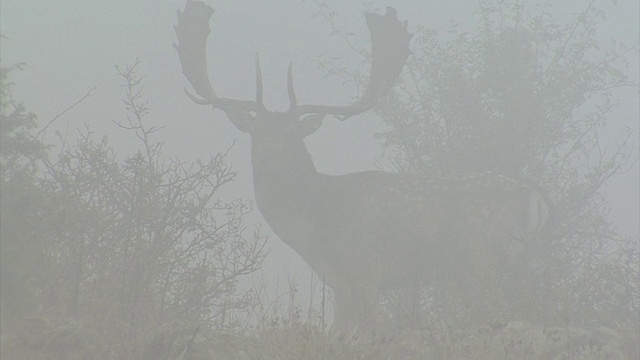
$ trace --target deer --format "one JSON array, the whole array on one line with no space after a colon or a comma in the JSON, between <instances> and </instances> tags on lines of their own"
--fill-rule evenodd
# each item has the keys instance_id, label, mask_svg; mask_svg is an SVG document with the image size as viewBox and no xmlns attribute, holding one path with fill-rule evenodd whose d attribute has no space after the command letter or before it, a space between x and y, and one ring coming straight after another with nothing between
<instances>
[{"instance_id":1,"label":"deer","mask_svg":"<svg viewBox=\"0 0 640 360\"><path fill-rule=\"evenodd\" d=\"M259 57L255 61L256 83L256 100L232 99L218 96L210 82L207 68L206 43L210 32L209 21L215 10L201 2L188 0L183 11L178 10L175 30L178 41L175 45L184 75L197 95L185 89L186 94L194 103L220 109L237 129L251 136L251 158L255 202L263 218L276 235L296 252L317 273L334 292L336 327L375 328L385 316L380 309L379 299L382 292L432 283L437 278L460 289L461 298L480 313L490 313L496 296L484 294L496 284L497 275L513 255L521 254L526 242L540 232L548 221L551 207L544 193L525 181L489 172L460 174L443 178L402 174L373 170L334 176L318 172L303 140L320 128L326 115L344 120L371 110L398 80L410 53L409 43L412 36L407 29L407 21L398 21L396 9L388 7L384 15L365 13L365 19L371 35L372 51L371 71L367 87L359 98L348 105L298 104L290 62L287 73L288 111L268 111L263 102L262 72Z\"/></svg>"}]
</instances>

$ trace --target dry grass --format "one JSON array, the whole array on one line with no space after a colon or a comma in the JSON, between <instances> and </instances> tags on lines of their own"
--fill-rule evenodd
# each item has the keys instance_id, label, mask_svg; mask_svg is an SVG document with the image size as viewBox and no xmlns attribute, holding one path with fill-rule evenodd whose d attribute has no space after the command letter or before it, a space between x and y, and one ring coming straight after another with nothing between
<instances>
[{"instance_id":1,"label":"dry grass","mask_svg":"<svg viewBox=\"0 0 640 360\"><path fill-rule=\"evenodd\" d=\"M1 357L5 360L22 359L195 359L252 359L312 360L383 359L512 359L516 360L553 359L611 359L615 360L630 359L636 356L623 346L624 339L613 330L604 328L586 329L567 327L541 328L522 322L512 322L500 327L446 331L418 330L399 332L393 335L363 338L356 335L340 334L302 323L273 324L248 332L227 332L209 329L197 324L172 324L149 330L144 338L134 339L106 337L100 324L78 321L66 321L43 318L30 318L11 336L2 335Z\"/></svg>"}]
</instances>

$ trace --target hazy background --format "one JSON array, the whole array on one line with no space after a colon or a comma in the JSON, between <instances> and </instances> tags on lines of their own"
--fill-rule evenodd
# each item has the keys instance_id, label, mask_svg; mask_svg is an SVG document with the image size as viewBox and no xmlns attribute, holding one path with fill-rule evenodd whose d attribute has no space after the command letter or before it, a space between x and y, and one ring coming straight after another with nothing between
<instances>
[{"instance_id":1,"label":"hazy background","mask_svg":"<svg viewBox=\"0 0 640 360\"><path fill-rule=\"evenodd\" d=\"M94 87L98 87L96 94L55 122L47 131L51 142L56 131L71 140L77 136L76 127L87 125L99 135L107 134L121 155L129 153L137 143L133 135L117 128L110 120L123 119L125 111L120 100L123 94L113 66L132 64L137 57L141 62L138 70L146 75L145 94L150 100L149 125L163 124L167 126L159 135L165 142L165 156L187 160L202 158L224 150L237 141L229 159L240 177L227 189L229 197L253 198L252 191L248 135L239 133L222 114L194 104L184 96L182 89L187 86L172 44L176 41L173 30L176 9L184 7L185 0L94 1L66 0L2 0L1 5L2 63L26 62L25 71L14 75L16 99L22 100L28 109L39 116L38 124L43 125ZM265 100L270 109L283 109L286 105L286 65L293 59L299 102L345 104L357 93L337 79L325 78L314 62L321 55L338 57L341 64L359 67L361 59L336 36L329 36L332 30L326 20L311 17L319 11L316 2L298 0L238 1L207 1L216 11L211 22L212 32L208 44L212 82L219 93L229 97L250 98L254 93L253 55L260 51L265 78ZM381 156L381 150L371 134L380 130L381 123L370 114L341 123L331 118L307 143L319 171L332 174L340 174L374 168L373 161ZM400 19L408 19L410 26L421 25L445 31L454 20L463 28L474 28L473 11L478 3L474 1L441 1L419 0L354 1L326 0L325 5L339 13L338 21L345 29L355 32L363 47L368 47L368 34L362 13L368 9L383 9L388 5L397 8ZM612 180L606 188L612 207L611 218L623 234L635 236L639 233L639 181L637 164L630 172ZM596 39L603 42L616 38L631 44L639 42L638 0L625 0L613 5L603 1L608 16ZM633 129L633 142L638 144L639 113L638 94L632 87L619 92L622 103L602 132L603 142L612 146L620 141L627 127ZM269 243L272 250L265 267L266 271L280 277L306 269L296 280L304 282L309 270L279 239ZM589 1L565 1L552 7L558 19L568 19L588 7ZM637 80L639 75L637 53L629 54L630 76ZM252 219L260 222L257 211Z\"/></svg>"}]
</instances>

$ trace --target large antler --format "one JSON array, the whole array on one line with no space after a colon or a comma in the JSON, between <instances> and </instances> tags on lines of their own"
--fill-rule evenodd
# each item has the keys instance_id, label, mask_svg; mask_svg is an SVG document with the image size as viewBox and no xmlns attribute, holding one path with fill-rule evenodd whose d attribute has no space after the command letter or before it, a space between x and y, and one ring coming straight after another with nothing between
<instances>
[{"instance_id":1,"label":"large antler","mask_svg":"<svg viewBox=\"0 0 640 360\"><path fill-rule=\"evenodd\" d=\"M366 20L371 34L372 48L372 60L371 73L368 85L362 96L351 105L343 106L316 105L312 104L298 105L294 89L291 65L289 67L287 84L291 111L299 116L311 113L335 115L345 118L364 112L372 108L375 104L396 82L410 52L408 44L412 35L407 32L407 21L399 22L395 9L388 7L385 15L366 13ZM196 97L185 90L188 96L197 104L210 104L225 111L239 109L250 111L258 111L264 109L262 102L262 81L259 61L256 57L256 76L257 88L255 101L230 99L217 96L210 83L206 63L206 41L210 32L209 22L214 10L202 2L188 0L183 12L178 10L177 24L174 28L178 39L178 44L173 46L177 49L184 74L200 98Z\"/></svg>"},{"instance_id":2,"label":"large antler","mask_svg":"<svg viewBox=\"0 0 640 360\"><path fill-rule=\"evenodd\" d=\"M382 96L390 90L398 79L402 69L410 53L409 44L412 35L407 32L407 21L400 22L397 18L397 11L393 8L387 7L385 16L372 13L365 13L366 21L370 32L372 45L372 62L370 76L367 88L361 97L351 105L345 106L307 105L297 106L296 110L299 114L316 113L339 115L344 119L370 110ZM292 80L288 80L288 84L292 85ZM289 93L293 92L292 87Z\"/></svg>"},{"instance_id":3,"label":"large antler","mask_svg":"<svg viewBox=\"0 0 640 360\"><path fill-rule=\"evenodd\" d=\"M194 96L185 89L187 96L196 103L204 105L211 105L226 110L233 108L243 109L251 111L259 110L260 106L259 101L239 100L217 97L210 83L207 67L206 52L206 42L210 31L209 22L214 10L209 6L201 2L188 0L184 11L177 10L177 23L174 27L178 40L174 46L177 50L184 74L196 92L201 98ZM258 94L262 93L262 80L258 79ZM260 76L260 69L258 65L256 69L258 77Z\"/></svg>"}]
</instances>

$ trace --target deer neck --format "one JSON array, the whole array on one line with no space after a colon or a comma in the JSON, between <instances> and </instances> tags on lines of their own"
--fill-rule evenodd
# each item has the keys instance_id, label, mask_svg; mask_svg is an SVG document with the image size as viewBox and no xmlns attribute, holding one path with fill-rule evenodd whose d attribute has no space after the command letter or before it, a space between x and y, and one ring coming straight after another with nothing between
<instances>
[{"instance_id":1,"label":"deer neck","mask_svg":"<svg viewBox=\"0 0 640 360\"><path fill-rule=\"evenodd\" d=\"M322 260L318 256L319 237L324 224L318 223L318 218L326 218L322 195L326 191L330 176L317 172L311 157L302 140L294 144L282 147L282 151L274 151L273 144L264 144L254 139L251 144L254 191L257 206L268 225L280 239L286 243L311 265L317 271L324 272L329 271Z\"/></svg>"},{"instance_id":2,"label":"deer neck","mask_svg":"<svg viewBox=\"0 0 640 360\"><path fill-rule=\"evenodd\" d=\"M319 189L323 188L324 181L328 176L317 172L310 155L303 141L283 145L263 142L259 140L252 139L252 162L254 189L257 205L265 219L271 227L283 240L287 241L286 237L300 235L291 233L290 226L296 222L303 222L307 219L311 220L315 214L319 211L317 198Z\"/></svg>"},{"instance_id":3,"label":"deer neck","mask_svg":"<svg viewBox=\"0 0 640 360\"><path fill-rule=\"evenodd\" d=\"M320 176L316 169L311 156L308 151L303 141L293 143L285 145L280 145L279 149L263 142L254 140L251 147L252 166L254 178L254 185L261 187L275 188L297 184L295 187L304 186L309 182Z\"/></svg>"}]
</instances>

